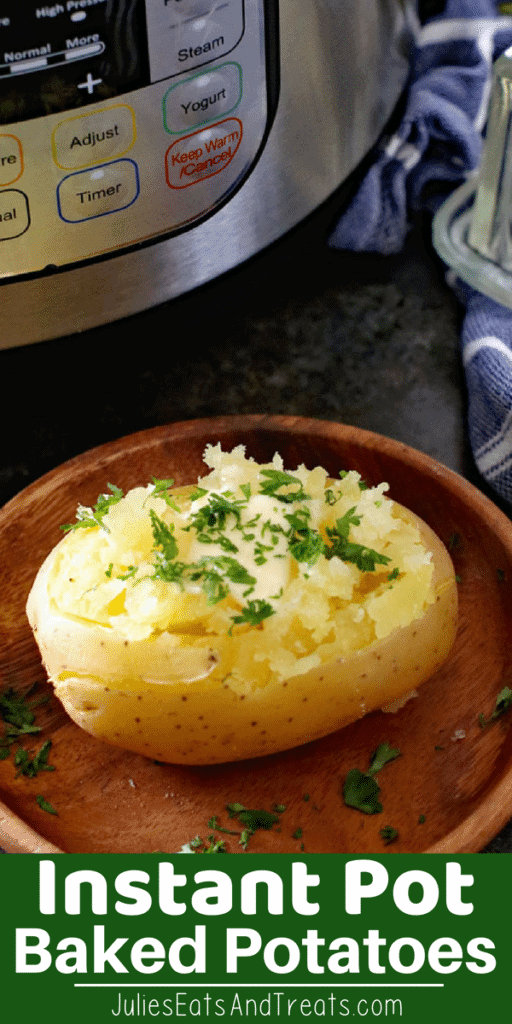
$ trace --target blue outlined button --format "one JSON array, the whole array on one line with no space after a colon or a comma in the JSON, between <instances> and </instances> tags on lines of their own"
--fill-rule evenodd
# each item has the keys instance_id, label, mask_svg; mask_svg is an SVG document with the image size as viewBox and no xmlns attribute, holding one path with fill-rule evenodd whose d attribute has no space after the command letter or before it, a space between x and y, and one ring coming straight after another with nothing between
<instances>
[{"instance_id":1,"label":"blue outlined button","mask_svg":"<svg viewBox=\"0 0 512 1024\"><path fill-rule=\"evenodd\" d=\"M139 174L137 165L133 160L125 158L68 175L59 184L57 191L57 200L59 216L68 223L77 223L124 210L135 202L139 194L140 188Z\"/></svg>"}]
</instances>

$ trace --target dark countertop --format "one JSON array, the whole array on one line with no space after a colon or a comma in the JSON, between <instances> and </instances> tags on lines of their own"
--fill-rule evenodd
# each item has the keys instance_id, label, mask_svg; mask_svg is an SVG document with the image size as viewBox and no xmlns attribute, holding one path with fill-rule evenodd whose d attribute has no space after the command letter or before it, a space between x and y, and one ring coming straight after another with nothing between
<instances>
[{"instance_id":1,"label":"dark countertop","mask_svg":"<svg viewBox=\"0 0 512 1024\"><path fill-rule=\"evenodd\" d=\"M351 255L330 250L324 241L333 210L330 204L272 248L214 284L128 320L76 336L0 352L4 389L0 414L4 453L0 463L0 506L44 472L91 447L138 430L182 419L238 412L287 413L336 420L382 433L429 453L489 493L474 468L465 430L465 389L459 354L459 333L462 311L444 281L443 268L429 247L429 223L416 222L400 256ZM494 852L512 852L512 822L487 849Z\"/></svg>"}]
</instances>

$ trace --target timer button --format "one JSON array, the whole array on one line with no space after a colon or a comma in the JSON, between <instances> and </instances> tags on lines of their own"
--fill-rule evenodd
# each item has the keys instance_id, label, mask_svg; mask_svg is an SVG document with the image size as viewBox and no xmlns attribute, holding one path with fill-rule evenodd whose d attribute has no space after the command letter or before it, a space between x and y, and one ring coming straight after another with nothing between
<instances>
[{"instance_id":1,"label":"timer button","mask_svg":"<svg viewBox=\"0 0 512 1024\"><path fill-rule=\"evenodd\" d=\"M125 104L119 104L70 118L58 123L52 134L52 151L55 164L64 169L82 168L116 157L122 156L132 148L136 138L135 115L133 109Z\"/></svg>"},{"instance_id":2,"label":"timer button","mask_svg":"<svg viewBox=\"0 0 512 1024\"><path fill-rule=\"evenodd\" d=\"M59 215L66 222L77 223L123 210L130 206L137 198L140 190L138 168L135 162L129 159L123 159L88 170L76 172L65 177L60 183L57 190L57 199Z\"/></svg>"},{"instance_id":3,"label":"timer button","mask_svg":"<svg viewBox=\"0 0 512 1024\"><path fill-rule=\"evenodd\" d=\"M228 62L210 71L205 71L171 87L164 96L164 127L169 133L180 134L188 128L200 125L219 118L235 109L242 98L242 73L240 65L234 62Z\"/></svg>"},{"instance_id":4,"label":"timer button","mask_svg":"<svg viewBox=\"0 0 512 1024\"><path fill-rule=\"evenodd\" d=\"M9 134L0 134L0 185L3 186L11 184L20 178L23 172L23 154L20 140L16 136Z\"/></svg>"}]
</instances>

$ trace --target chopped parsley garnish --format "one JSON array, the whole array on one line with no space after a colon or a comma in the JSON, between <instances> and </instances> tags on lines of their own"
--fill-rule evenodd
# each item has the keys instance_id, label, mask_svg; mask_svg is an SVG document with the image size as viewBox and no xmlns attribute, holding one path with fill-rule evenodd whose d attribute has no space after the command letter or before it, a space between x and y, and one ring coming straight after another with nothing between
<instances>
[{"instance_id":1,"label":"chopped parsley garnish","mask_svg":"<svg viewBox=\"0 0 512 1024\"><path fill-rule=\"evenodd\" d=\"M387 565L391 561L389 557L365 546L348 540L350 525L359 525L361 520L360 516L355 515L356 505L345 513L343 517L338 519L334 528L325 528L331 545L325 547L325 557L330 558L338 556L342 561L355 563L362 572L373 572L377 564Z\"/></svg>"},{"instance_id":2,"label":"chopped parsley garnish","mask_svg":"<svg viewBox=\"0 0 512 1024\"><path fill-rule=\"evenodd\" d=\"M495 707L488 719L485 718L482 712L478 718L480 726L483 729L505 713L512 705L512 690L508 687L504 687L500 692L496 698Z\"/></svg>"},{"instance_id":3,"label":"chopped parsley garnish","mask_svg":"<svg viewBox=\"0 0 512 1024\"><path fill-rule=\"evenodd\" d=\"M372 755L369 768L365 773L356 768L349 771L346 777L343 788L343 798L346 805L368 814L382 813L383 808L378 798L380 793L380 787L374 777L387 763L400 755L400 750L393 748L385 741L376 750Z\"/></svg>"},{"instance_id":4,"label":"chopped parsley garnish","mask_svg":"<svg viewBox=\"0 0 512 1024\"><path fill-rule=\"evenodd\" d=\"M22 747L18 748L14 756L14 763L18 770L15 777L22 775L32 778L36 776L39 771L55 771L54 765L48 765L48 757L52 745L52 741L48 739L41 747L34 757L31 759L28 752Z\"/></svg>"},{"instance_id":5,"label":"chopped parsley garnish","mask_svg":"<svg viewBox=\"0 0 512 1024\"><path fill-rule=\"evenodd\" d=\"M400 756L401 752L399 749L391 747L387 742L383 742L379 746L373 753L367 774L372 776L376 774L388 763Z\"/></svg>"},{"instance_id":6,"label":"chopped parsley garnish","mask_svg":"<svg viewBox=\"0 0 512 1024\"><path fill-rule=\"evenodd\" d=\"M380 788L376 781L371 777L357 769L351 769L348 773L345 780L343 788L343 797L345 805L359 810L366 814L372 814L381 813L383 809L382 805L378 799Z\"/></svg>"},{"instance_id":7,"label":"chopped parsley garnish","mask_svg":"<svg viewBox=\"0 0 512 1024\"><path fill-rule=\"evenodd\" d=\"M226 849L224 840L215 840L214 835L209 835L206 841L202 841L201 837L197 836L186 844L184 844L179 852L186 854L224 854L228 852Z\"/></svg>"},{"instance_id":8,"label":"chopped parsley garnish","mask_svg":"<svg viewBox=\"0 0 512 1024\"><path fill-rule=\"evenodd\" d=\"M275 613L275 609L267 602L259 599L249 600L246 606L242 610L241 614L232 618L233 624L247 624L253 626L259 625L264 619L269 617Z\"/></svg>"},{"instance_id":9,"label":"chopped parsley garnish","mask_svg":"<svg viewBox=\"0 0 512 1024\"><path fill-rule=\"evenodd\" d=\"M273 825L277 823L279 819L275 814L261 809L253 810L245 809L238 813L238 820L253 832L259 829L271 829Z\"/></svg>"},{"instance_id":10,"label":"chopped parsley garnish","mask_svg":"<svg viewBox=\"0 0 512 1024\"><path fill-rule=\"evenodd\" d=\"M239 803L233 803L225 805L228 812L229 818L232 818L238 815L242 811L246 810L245 806Z\"/></svg>"},{"instance_id":11,"label":"chopped parsley garnish","mask_svg":"<svg viewBox=\"0 0 512 1024\"><path fill-rule=\"evenodd\" d=\"M398 578L400 574L400 570L398 566L396 566L393 570L388 576L388 582L394 581Z\"/></svg>"},{"instance_id":12,"label":"chopped parsley garnish","mask_svg":"<svg viewBox=\"0 0 512 1024\"><path fill-rule=\"evenodd\" d=\"M294 839L302 839L303 834L303 830L299 826L292 835L293 840Z\"/></svg>"},{"instance_id":13,"label":"chopped parsley garnish","mask_svg":"<svg viewBox=\"0 0 512 1024\"><path fill-rule=\"evenodd\" d=\"M174 479L159 479L152 476L152 484L155 486L149 497L153 498L158 497L163 499L169 507L176 511L179 511L179 507L168 492L174 483Z\"/></svg>"},{"instance_id":14,"label":"chopped parsley garnish","mask_svg":"<svg viewBox=\"0 0 512 1024\"><path fill-rule=\"evenodd\" d=\"M178 554L178 545L174 533L174 527L172 523L169 527L151 508L150 515L153 535L156 546L161 549L159 554L161 562L168 562L174 560Z\"/></svg>"},{"instance_id":15,"label":"chopped parsley garnish","mask_svg":"<svg viewBox=\"0 0 512 1024\"><path fill-rule=\"evenodd\" d=\"M137 566L129 565L126 572L118 575L117 578L122 581L125 581L132 578L136 575L138 567Z\"/></svg>"},{"instance_id":16,"label":"chopped parsley garnish","mask_svg":"<svg viewBox=\"0 0 512 1024\"><path fill-rule=\"evenodd\" d=\"M379 834L383 840L386 846L398 839L399 835L398 830L391 826L385 826L379 830Z\"/></svg>"},{"instance_id":17,"label":"chopped parsley garnish","mask_svg":"<svg viewBox=\"0 0 512 1024\"><path fill-rule=\"evenodd\" d=\"M194 528L202 541L211 543L220 540L218 536L225 529L228 516L234 516L237 525L239 525L241 517L240 507L242 503L236 500L230 502L223 494L211 494L209 501L192 514L190 527L186 529Z\"/></svg>"},{"instance_id":18,"label":"chopped parsley garnish","mask_svg":"<svg viewBox=\"0 0 512 1024\"><path fill-rule=\"evenodd\" d=\"M4 734L0 738L0 760L4 760L10 755L12 744L22 736L31 735L41 732L41 727L35 725L35 719L34 708L46 703L49 699L49 694L29 702L27 698L36 690L36 684L23 694L19 694L13 688L8 688L0 694L0 718L4 724ZM51 771L55 770L54 766L48 764L48 757L52 744L51 740L47 740L40 748L33 757L29 757L32 752L19 746L14 755L14 765L17 769L16 778L22 775L33 779L41 771ZM41 796L37 796L36 800L42 809L56 815L57 811Z\"/></svg>"},{"instance_id":19,"label":"chopped parsley garnish","mask_svg":"<svg viewBox=\"0 0 512 1024\"><path fill-rule=\"evenodd\" d=\"M322 537L318 531L311 529L308 525L310 514L307 508L285 516L291 527L291 531L288 541L289 551L296 561L306 563L310 566L314 565L325 552L325 544Z\"/></svg>"},{"instance_id":20,"label":"chopped parsley garnish","mask_svg":"<svg viewBox=\"0 0 512 1024\"><path fill-rule=\"evenodd\" d=\"M33 709L49 700L49 694L28 703L28 697L34 692L35 686L29 689L25 694L20 694L11 688L7 688L0 696L0 718L4 724L4 732L0 739L0 760L7 758L10 753L11 745L22 736L31 735L41 732L41 728L35 724L35 714Z\"/></svg>"},{"instance_id":21,"label":"chopped parsley garnish","mask_svg":"<svg viewBox=\"0 0 512 1024\"><path fill-rule=\"evenodd\" d=\"M96 503L93 508L79 505L77 510L76 517L77 521L73 524L67 524L60 527L64 532L68 532L81 528L94 528L99 526L108 532L107 528L103 521L104 517L111 507L119 502L123 496L123 491L115 485L108 483L107 486L111 493L99 495Z\"/></svg>"},{"instance_id":22,"label":"chopped parsley garnish","mask_svg":"<svg viewBox=\"0 0 512 1024\"><path fill-rule=\"evenodd\" d=\"M418 824L423 824L426 822L426 818L425 814L420 814L418 820Z\"/></svg>"},{"instance_id":23,"label":"chopped parsley garnish","mask_svg":"<svg viewBox=\"0 0 512 1024\"><path fill-rule=\"evenodd\" d=\"M159 497L172 509L188 517L188 522L180 521L180 528L168 522L150 508L149 513L154 543L151 554L153 566L146 578L178 585L182 590L197 583L204 593L208 605L215 605L233 594L232 584L243 589L241 604L253 594L258 578L249 570L254 566L263 566L271 559L285 559L289 554L301 567L304 577L308 578L308 570L322 558L339 557L342 561L355 563L361 572L374 572L377 566L387 566L391 558L349 539L350 528L362 522L355 505L323 532L311 526L311 511L303 504L311 500L298 476L272 467L260 470L259 493L275 500L274 513L278 513L278 502L289 506L277 523L259 513L250 517L247 507L253 493L251 483L240 484L236 493L226 490L218 493L199 486L188 495L188 511L175 504L170 490L174 482L171 478L152 477L152 489L145 499ZM109 509L123 498L123 490L108 483L109 493L100 495L93 509L79 505L76 524L63 527L64 531L99 526L107 529L103 520ZM283 588L271 599L251 599L232 617L229 633L236 624L256 627L277 611L271 603L282 595ZM178 541L180 530L195 532L196 542L213 552L188 563L179 559L180 546ZM137 565L121 565L115 570L112 561L104 571L107 578L140 583ZM238 558L239 544L252 545L248 569ZM341 498L332 487L325 491L325 503L334 504ZM398 577L400 571L396 568L387 576L390 583ZM200 505L194 511L189 505L198 500ZM360 490L367 486L361 480Z\"/></svg>"},{"instance_id":24,"label":"chopped parsley garnish","mask_svg":"<svg viewBox=\"0 0 512 1024\"><path fill-rule=\"evenodd\" d=\"M305 493L301 481L296 477L286 472L273 469L261 469L261 476L265 476L266 482L261 483L260 493L274 497L284 503L292 503L298 501L310 500L310 496ZM298 485L295 490L280 494L278 492L283 486Z\"/></svg>"},{"instance_id":25,"label":"chopped parsley garnish","mask_svg":"<svg viewBox=\"0 0 512 1024\"><path fill-rule=\"evenodd\" d=\"M216 556L210 557L205 556L187 567L189 579L193 581L199 581L206 596L208 604L215 604L228 595L229 589L224 581L226 577L230 582L248 587L250 592L256 582L255 577L251 576L241 563L229 556Z\"/></svg>"},{"instance_id":26,"label":"chopped parsley garnish","mask_svg":"<svg viewBox=\"0 0 512 1024\"><path fill-rule=\"evenodd\" d=\"M230 818L237 817L241 824L245 826L241 833L239 843L245 851L251 838L257 830L262 829L268 830L280 821L279 817L275 814L261 809L248 809L238 802L225 805Z\"/></svg>"},{"instance_id":27,"label":"chopped parsley garnish","mask_svg":"<svg viewBox=\"0 0 512 1024\"><path fill-rule=\"evenodd\" d=\"M239 837L239 844L245 850L247 849L251 838L258 829L271 829L274 824L278 824L281 820L275 814L261 809L248 809L239 802L226 805L229 818L237 817L243 828L240 832L220 826L218 815L214 815L208 820L207 827L218 832ZM198 835L181 848L181 853L225 853L230 852L226 849L224 840L215 840L214 835L208 835L206 842ZM274 805L273 810L282 813L287 808L283 805Z\"/></svg>"},{"instance_id":28,"label":"chopped parsley garnish","mask_svg":"<svg viewBox=\"0 0 512 1024\"><path fill-rule=\"evenodd\" d=\"M36 795L36 801L41 809L53 815L57 815L58 813L52 805L41 795Z\"/></svg>"}]
</instances>

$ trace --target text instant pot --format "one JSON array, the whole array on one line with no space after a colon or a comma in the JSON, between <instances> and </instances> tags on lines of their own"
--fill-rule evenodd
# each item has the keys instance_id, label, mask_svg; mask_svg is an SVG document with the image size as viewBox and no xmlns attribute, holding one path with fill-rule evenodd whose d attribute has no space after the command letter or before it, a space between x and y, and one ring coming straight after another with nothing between
<instances>
[{"instance_id":1,"label":"text instant pot","mask_svg":"<svg viewBox=\"0 0 512 1024\"><path fill-rule=\"evenodd\" d=\"M37 893L33 892L39 927L16 927L15 933L16 974L41 974L52 968L65 975L158 975L163 979L187 975L204 977L214 969L227 978L242 978L250 965L266 978L274 976L347 976L447 975L459 971L480 975L492 973L496 967L495 944L484 936L467 937L467 928L458 928L475 910L473 893L474 875L465 874L458 860L446 860L443 876L419 869L400 872L393 882L387 869L379 860L356 858L342 864L335 884L321 885L321 874L313 873L303 860L283 861L284 872L266 869L248 870L233 879L231 870L204 869L183 871L180 857L161 860L153 857L150 871L133 868L114 874L90 868L67 870L68 858L40 859ZM386 917L382 900L403 923L404 936L386 938ZM452 932L464 931L464 939L452 934L436 934L428 926L429 914L434 922L440 909ZM148 935L142 926L134 936L134 919L147 916L156 935ZM421 939L410 935L421 918ZM316 917L324 926L312 927Z\"/></svg>"}]
</instances>

